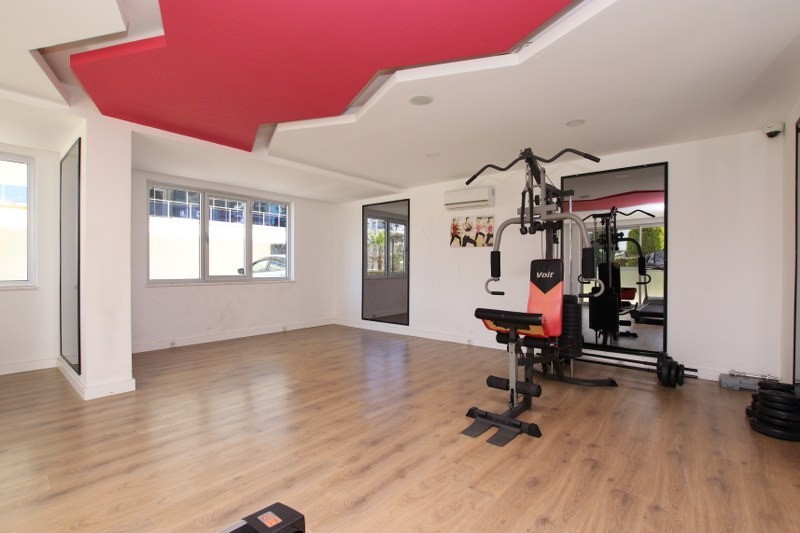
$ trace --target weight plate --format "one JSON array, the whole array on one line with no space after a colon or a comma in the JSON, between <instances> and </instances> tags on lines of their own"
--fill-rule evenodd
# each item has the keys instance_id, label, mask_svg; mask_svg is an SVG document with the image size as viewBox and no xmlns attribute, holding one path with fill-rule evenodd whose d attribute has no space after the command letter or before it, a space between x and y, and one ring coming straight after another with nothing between
<instances>
[{"instance_id":1,"label":"weight plate","mask_svg":"<svg viewBox=\"0 0 800 533\"><path fill-rule=\"evenodd\" d=\"M800 414L800 406L793 406L785 404L774 402L763 398L758 401L758 405L772 409L782 411L788 413L796 413Z\"/></svg>"},{"instance_id":2,"label":"weight plate","mask_svg":"<svg viewBox=\"0 0 800 533\"><path fill-rule=\"evenodd\" d=\"M783 429L779 429L768 425L761 422L757 419L751 418L750 422L751 428L758 432L768 436L784 440L795 441L800 441L800 431L788 431Z\"/></svg>"},{"instance_id":3,"label":"weight plate","mask_svg":"<svg viewBox=\"0 0 800 533\"><path fill-rule=\"evenodd\" d=\"M794 385L787 383L782 383L774 381L762 380L757 383L759 389L764 390L771 390L789 392L794 392Z\"/></svg>"},{"instance_id":4,"label":"weight plate","mask_svg":"<svg viewBox=\"0 0 800 533\"><path fill-rule=\"evenodd\" d=\"M683 364L679 364L677 370L676 378L677 382L678 385L683 386L684 384L685 368Z\"/></svg>"},{"instance_id":5,"label":"weight plate","mask_svg":"<svg viewBox=\"0 0 800 533\"><path fill-rule=\"evenodd\" d=\"M675 387L675 361L670 361L667 365L667 380L663 383L668 387Z\"/></svg>"},{"instance_id":6,"label":"weight plate","mask_svg":"<svg viewBox=\"0 0 800 533\"><path fill-rule=\"evenodd\" d=\"M679 365L676 361L670 361L670 379L669 383L672 388L674 388L677 386L678 380L677 376Z\"/></svg>"},{"instance_id":7,"label":"weight plate","mask_svg":"<svg viewBox=\"0 0 800 533\"><path fill-rule=\"evenodd\" d=\"M755 409L751 406L747 406L745 409L746 416L749 418L755 416Z\"/></svg>"},{"instance_id":8,"label":"weight plate","mask_svg":"<svg viewBox=\"0 0 800 533\"><path fill-rule=\"evenodd\" d=\"M784 429L788 431L793 431L800 432L800 422L793 421L789 421L771 417L757 410L756 409L755 416L760 422L779 429Z\"/></svg>"},{"instance_id":9,"label":"weight plate","mask_svg":"<svg viewBox=\"0 0 800 533\"><path fill-rule=\"evenodd\" d=\"M759 404L755 407L756 411L764 414L773 418L778 418L783 420L792 421L800 421L800 413L794 412L789 412L768 407L763 405L759 401Z\"/></svg>"},{"instance_id":10,"label":"weight plate","mask_svg":"<svg viewBox=\"0 0 800 533\"><path fill-rule=\"evenodd\" d=\"M751 395L752 399L754 402L758 402L759 400L759 393L757 392L753 392Z\"/></svg>"},{"instance_id":11,"label":"weight plate","mask_svg":"<svg viewBox=\"0 0 800 533\"><path fill-rule=\"evenodd\" d=\"M666 361L662 361L658 369L658 378L661 385L666 386L668 385L669 371L669 366Z\"/></svg>"},{"instance_id":12,"label":"weight plate","mask_svg":"<svg viewBox=\"0 0 800 533\"><path fill-rule=\"evenodd\" d=\"M759 390L759 398L765 400L772 401L770 402L785 404L791 406L800 406L800 399L792 392L769 390Z\"/></svg>"}]
</instances>

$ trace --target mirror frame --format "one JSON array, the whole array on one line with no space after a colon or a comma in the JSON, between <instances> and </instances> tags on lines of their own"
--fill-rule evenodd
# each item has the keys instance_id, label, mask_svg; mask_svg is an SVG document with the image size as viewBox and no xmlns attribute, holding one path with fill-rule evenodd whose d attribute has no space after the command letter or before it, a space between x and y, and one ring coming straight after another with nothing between
<instances>
[{"instance_id":1,"label":"mirror frame","mask_svg":"<svg viewBox=\"0 0 800 533\"><path fill-rule=\"evenodd\" d=\"M59 238L59 281L60 355L77 374L81 375L81 349L80 288L80 221L81 203L80 199L81 181L81 138L78 138L61 160L60 169ZM68 323L69 327L76 327L75 338L77 362L73 363L65 353L65 306L69 304L64 297L65 288L64 276L66 263L69 262L68 270L75 270L75 277L74 284L66 290L76 289L75 310L66 310L67 313L74 313L75 320ZM65 250L64 236L66 232L74 232L74 247L70 250ZM64 205L74 205L74 221L69 219L70 213L64 209ZM71 187L65 187L65 180L75 179ZM75 253L75 257L70 253L73 249ZM74 189L74 197L71 195Z\"/></svg>"},{"instance_id":2,"label":"mirror frame","mask_svg":"<svg viewBox=\"0 0 800 533\"><path fill-rule=\"evenodd\" d=\"M607 175L640 169L659 167L663 167L664 212L663 216L664 232L664 249L666 260L664 272L664 312L661 351L655 350L632 348L610 345L599 344L584 341L583 346L590 350L634 354L650 354L667 353L668 301L668 273L669 253L668 249L669 235L668 222L669 218L668 197L668 171L669 165L667 161L617 168L594 172L562 176L561 181L561 187L564 192L571 189L567 186L569 178L582 178L592 176ZM584 324L584 328L589 326Z\"/></svg>"},{"instance_id":3,"label":"mirror frame","mask_svg":"<svg viewBox=\"0 0 800 533\"><path fill-rule=\"evenodd\" d=\"M362 296L361 301L361 319L370 321L403 326L410 326L410 261L410 199L396 200L362 205L362 216L361 220L362 236L362 250L361 273ZM406 261L404 278L406 282L406 292L405 297L406 301L405 312L406 320L402 322L381 319L380 317L367 317L365 312L366 308L367 274L367 218L376 211L380 211L380 207L390 204L398 204L401 203L406 203L406 226L405 261ZM392 279L391 275L385 279Z\"/></svg>"}]
</instances>

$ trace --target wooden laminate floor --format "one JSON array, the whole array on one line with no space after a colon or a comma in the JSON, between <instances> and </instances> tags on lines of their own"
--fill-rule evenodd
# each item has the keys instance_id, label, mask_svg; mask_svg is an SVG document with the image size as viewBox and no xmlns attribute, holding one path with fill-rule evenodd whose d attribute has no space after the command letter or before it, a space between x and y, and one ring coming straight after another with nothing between
<instances>
[{"instance_id":1,"label":"wooden laminate floor","mask_svg":"<svg viewBox=\"0 0 800 533\"><path fill-rule=\"evenodd\" d=\"M482 384L488 372L502 375L506 359L500 351L334 326L140 354L134 357L135 392L83 403L55 369L0 377L0 532L65 531L214 532L277 500L305 513L309 532L500 531L800 531L800 444L777 440L752 432L743 415L750 393L720 389L716 383L692 380L680 390L662 389L651 374L577 364L578 375L614 375L621 387L601 390L545 381L543 395L524 417L541 425L542 439L520 436L502 449L492 445L459 434L472 421L464 415L470 406L502 411L505 395Z\"/></svg>"}]
</instances>

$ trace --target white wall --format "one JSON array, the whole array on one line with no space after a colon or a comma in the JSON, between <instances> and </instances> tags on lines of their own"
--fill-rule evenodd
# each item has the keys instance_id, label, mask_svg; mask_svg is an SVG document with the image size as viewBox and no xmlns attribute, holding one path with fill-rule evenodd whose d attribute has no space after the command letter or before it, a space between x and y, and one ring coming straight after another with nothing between
<instances>
[{"instance_id":1,"label":"white wall","mask_svg":"<svg viewBox=\"0 0 800 533\"><path fill-rule=\"evenodd\" d=\"M35 159L35 238L36 284L34 288L18 288L0 289L0 374L28 371L55 366L59 355L59 278L59 245L58 241L59 221L59 153L4 143L15 140L3 137L0 141L0 151L28 156Z\"/></svg>"},{"instance_id":2,"label":"white wall","mask_svg":"<svg viewBox=\"0 0 800 533\"><path fill-rule=\"evenodd\" d=\"M768 140L761 131L602 157L601 164L579 161L548 167L550 178L558 185L560 176L665 161L669 162L668 191L669 210L668 231L669 266L668 351L673 358L699 370L701 377L716 379L719 373L736 370L785 376L783 349L791 332L782 327L787 310L786 261L782 254L786 231L786 207L779 196L784 189L783 146L781 139ZM410 239L410 327L375 325L360 320L360 203L345 204L338 208L343 237L344 261L339 310L342 323L461 342L495 346L492 335L472 316L476 306L521 310L525 308L529 260L540 255L539 237L522 237L512 226L503 236L503 276L495 289L507 291L506 297L492 297L483 290L489 275L489 250L485 248L454 249L447 246L449 213L443 206L443 191L464 186L462 181L408 190L411 202ZM519 171L481 178L483 184L495 184L497 203L494 209L476 210L473 214L495 215L498 222L514 216L525 177Z\"/></svg>"},{"instance_id":3,"label":"white wall","mask_svg":"<svg viewBox=\"0 0 800 533\"><path fill-rule=\"evenodd\" d=\"M215 184L179 177L134 170L132 189L132 274L133 348L135 352L235 338L326 324L334 321L337 278L335 266L339 252L335 246L337 225L332 204ZM291 230L294 244L293 257L294 281L270 281L247 283L179 284L147 284L147 272L148 180L158 183L192 186L208 190L253 196L289 202L292 210Z\"/></svg>"}]
</instances>

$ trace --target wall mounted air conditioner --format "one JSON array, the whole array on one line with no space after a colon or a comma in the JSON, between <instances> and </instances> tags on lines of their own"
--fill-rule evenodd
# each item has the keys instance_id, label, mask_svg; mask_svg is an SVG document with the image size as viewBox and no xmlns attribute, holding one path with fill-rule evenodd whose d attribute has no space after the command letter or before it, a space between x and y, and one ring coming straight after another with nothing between
<instances>
[{"instance_id":1,"label":"wall mounted air conditioner","mask_svg":"<svg viewBox=\"0 0 800 533\"><path fill-rule=\"evenodd\" d=\"M477 187L467 187L462 189L449 191L445 192L445 207L450 210L474 208L493 207L495 203L495 194L494 187L490 186L479 186Z\"/></svg>"}]
</instances>

